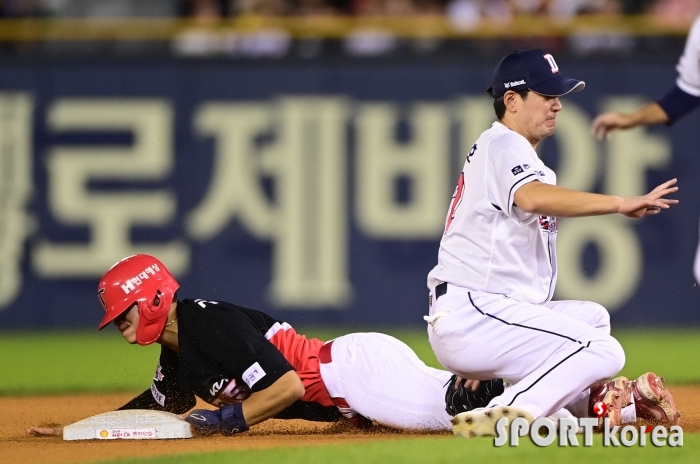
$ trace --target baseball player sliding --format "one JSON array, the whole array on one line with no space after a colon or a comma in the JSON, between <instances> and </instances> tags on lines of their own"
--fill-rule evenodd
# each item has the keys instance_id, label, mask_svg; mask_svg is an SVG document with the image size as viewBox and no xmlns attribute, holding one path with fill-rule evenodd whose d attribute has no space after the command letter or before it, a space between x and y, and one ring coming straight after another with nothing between
<instances>
[{"instance_id":1,"label":"baseball player sliding","mask_svg":"<svg viewBox=\"0 0 700 464\"><path fill-rule=\"evenodd\" d=\"M358 427L367 427L374 421L390 428L420 430L449 430L454 414L485 406L503 391L503 380L494 380L464 388L451 373L426 366L408 346L390 336L377 333L358 333L346 335L325 343L297 333L289 324L276 320L261 312L220 301L177 299L179 284L159 260L149 255L136 255L124 259L110 269L98 284L98 297L106 312L99 329L113 322L129 343L147 345L155 342L161 345L160 359L150 388L120 408L162 410L183 415L196 405L195 395L219 409L191 411L186 419L201 434L235 434L269 418L299 418L316 421L337 421L343 416ZM647 380L659 377L649 372L630 384L629 393L640 397L638 416L665 423L673 416L662 409L673 400L662 384L650 389ZM582 411L573 411L584 417L591 415L591 408L602 392L595 390L592 395L581 399ZM32 426L29 432L36 435L61 435L61 429Z\"/></svg>"},{"instance_id":2,"label":"baseball player sliding","mask_svg":"<svg viewBox=\"0 0 700 464\"><path fill-rule=\"evenodd\" d=\"M539 49L511 52L497 64L488 93L493 97L497 121L476 140L467 157L448 214L436 265L427 278L430 295L428 326L429 341L439 361L449 370L463 378L475 380L506 378L513 384L491 400L486 408L456 414L454 432L463 435L495 435L495 423L501 418L524 417L529 420L555 415L563 408L580 411L593 392L606 402L612 425L621 424L624 414L635 414L628 380L621 376L591 393L589 387L616 375L626 362L622 346L610 335L608 311L596 303L580 301L551 301L557 277L556 248L557 218L617 214L633 218L655 215L678 202L666 196L677 191L675 179L665 182L646 195L632 198L579 192L556 186L556 174L539 159L535 151L538 143L554 133L557 115L562 109L561 96L583 90L585 82L562 76L553 56ZM673 420L677 420L669 400L665 400ZM658 386L658 376L645 380Z\"/></svg>"},{"instance_id":3,"label":"baseball player sliding","mask_svg":"<svg viewBox=\"0 0 700 464\"><path fill-rule=\"evenodd\" d=\"M600 141L605 138L613 131L620 129L628 129L640 126L646 126L664 123L671 125L700 105L700 15L695 21L686 42L684 51L677 65L678 77L675 85L670 88L665 95L655 102L650 103L631 113L622 113L614 112L602 114L595 118L592 124L592 131ZM694 273L696 281L700 284L700 243L695 254Z\"/></svg>"},{"instance_id":4,"label":"baseball player sliding","mask_svg":"<svg viewBox=\"0 0 700 464\"><path fill-rule=\"evenodd\" d=\"M129 344L147 345L156 342L161 345L161 356L151 387L119 409L154 409L183 414L196 405L195 395L219 409L192 411L186 418L199 432L232 434L247 431L248 427L270 418L298 418L317 421L337 421L343 416L359 427L369 426L373 420L384 426L400 429L431 430L449 430L451 418L445 410L445 390L451 374L425 365L409 347L395 338L380 333L358 333L342 336L326 343L297 333L290 325L261 312L221 301L175 298L179 284L159 260L149 255L136 255L121 260L105 274L98 286L98 295L106 312L100 326L101 330L113 321Z\"/></svg>"}]
</instances>

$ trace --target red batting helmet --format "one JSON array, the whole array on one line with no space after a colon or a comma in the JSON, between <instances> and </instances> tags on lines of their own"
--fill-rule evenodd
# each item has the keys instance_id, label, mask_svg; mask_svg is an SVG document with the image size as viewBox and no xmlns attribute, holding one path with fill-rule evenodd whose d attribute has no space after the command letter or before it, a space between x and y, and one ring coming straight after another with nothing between
<instances>
[{"instance_id":1,"label":"red batting helmet","mask_svg":"<svg viewBox=\"0 0 700 464\"><path fill-rule=\"evenodd\" d=\"M124 258L107 271L98 285L98 297L106 312L99 326L99 331L135 304L138 305L139 321L136 333L136 342L141 345L147 345L156 341L163 332L170 306L179 287L178 283L161 261L152 256L141 254Z\"/></svg>"}]
</instances>

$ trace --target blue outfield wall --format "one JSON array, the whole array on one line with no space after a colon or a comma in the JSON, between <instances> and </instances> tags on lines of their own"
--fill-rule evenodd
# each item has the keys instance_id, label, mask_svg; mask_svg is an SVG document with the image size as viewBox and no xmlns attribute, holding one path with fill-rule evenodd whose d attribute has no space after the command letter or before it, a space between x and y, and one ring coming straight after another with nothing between
<instances>
[{"instance_id":1,"label":"blue outfield wall","mask_svg":"<svg viewBox=\"0 0 700 464\"><path fill-rule=\"evenodd\" d=\"M493 122L493 110L485 93L496 58L488 65L455 63L267 62L50 63L4 62L0 68L0 328L96 327L102 312L95 293L100 275L121 257L142 251L158 255L180 278L183 296L225 300L265 310L293 324L420 325L427 306L426 275L435 263L446 211L465 154L480 132ZM635 222L616 216L561 221L558 242L560 271L557 299L593 299L610 309L615 325L700 324L700 293L692 274L700 214L700 120L697 112L670 128L640 129L615 135L608 143L596 143L588 133L592 117L602 110L631 108L660 94L676 79L672 58L666 64L559 60L564 73L587 80L586 91L564 98L555 136L540 145L541 157L557 171L560 185L622 195L640 195L668 178L679 177L681 205L661 215Z\"/></svg>"}]
</instances>

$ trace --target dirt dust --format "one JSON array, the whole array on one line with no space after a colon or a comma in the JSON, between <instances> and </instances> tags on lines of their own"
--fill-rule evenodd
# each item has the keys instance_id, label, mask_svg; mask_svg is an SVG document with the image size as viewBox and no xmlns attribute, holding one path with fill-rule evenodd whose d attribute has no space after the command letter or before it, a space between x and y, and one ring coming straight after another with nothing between
<instances>
[{"instance_id":1,"label":"dirt dust","mask_svg":"<svg viewBox=\"0 0 700 464\"><path fill-rule=\"evenodd\" d=\"M399 439L403 437L422 435L417 433L399 432L378 427L367 431L359 430L347 423L318 423L299 420L271 420L253 427L247 433L231 437L216 436L179 440L96 440L67 442L56 436L42 437L30 436L26 430L33 426L52 427L67 425L90 416L115 409L133 398L132 394L111 394L38 397L0 397L0 410L4 413L0 425L0 454L2 462L54 464L91 462L96 460L216 451L229 449L235 450L318 445L322 444ZM679 386L671 388L682 415L682 425L685 432L700 432L700 386ZM434 434L450 440L451 432ZM197 407L209 407L201 402Z\"/></svg>"}]
</instances>

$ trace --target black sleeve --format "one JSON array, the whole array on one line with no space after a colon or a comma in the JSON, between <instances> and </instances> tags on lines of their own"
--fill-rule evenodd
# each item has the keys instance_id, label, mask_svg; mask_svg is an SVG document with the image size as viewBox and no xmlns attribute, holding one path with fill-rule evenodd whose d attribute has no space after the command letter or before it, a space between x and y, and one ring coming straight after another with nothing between
<instances>
[{"instance_id":1,"label":"black sleeve","mask_svg":"<svg viewBox=\"0 0 700 464\"><path fill-rule=\"evenodd\" d=\"M178 354L169 348L161 347L161 354L158 366L150 388L121 407L118 410L135 409L144 409L165 411L177 414L182 414L195 407L196 401L195 394L179 385L177 375L179 360Z\"/></svg>"},{"instance_id":2,"label":"black sleeve","mask_svg":"<svg viewBox=\"0 0 700 464\"><path fill-rule=\"evenodd\" d=\"M294 370L293 366L289 363L278 349L270 342L256 325L242 311L231 311L223 308L216 311L217 335L206 341L206 349L210 355L214 359L236 378L241 379L253 393L266 389L286 373Z\"/></svg>"},{"instance_id":3,"label":"black sleeve","mask_svg":"<svg viewBox=\"0 0 700 464\"><path fill-rule=\"evenodd\" d=\"M656 102L666 113L669 119L666 125L671 125L679 119L700 105L700 98L689 94L685 92L676 85L675 85L661 98Z\"/></svg>"}]
</instances>

